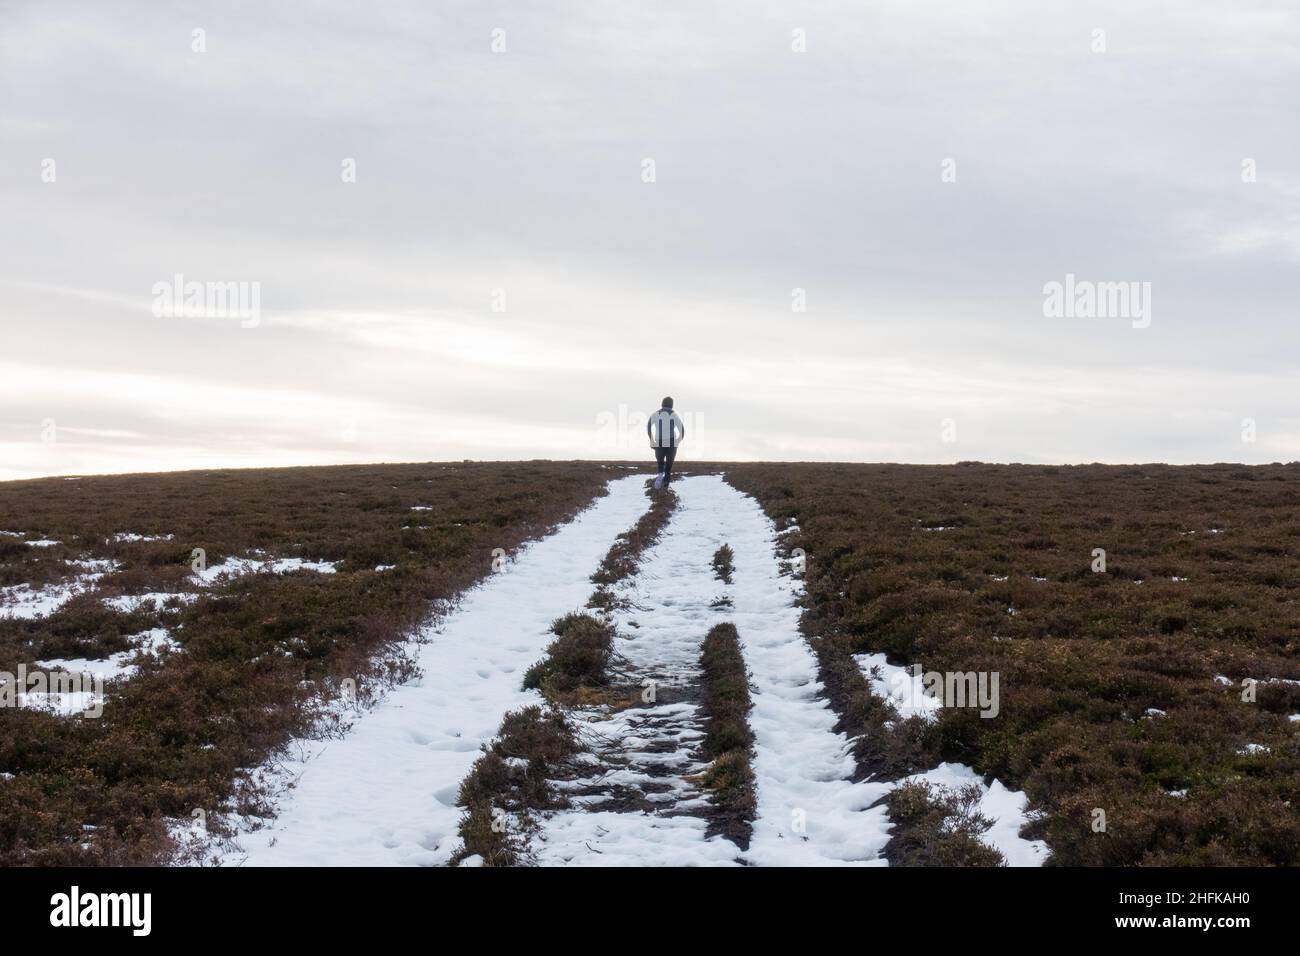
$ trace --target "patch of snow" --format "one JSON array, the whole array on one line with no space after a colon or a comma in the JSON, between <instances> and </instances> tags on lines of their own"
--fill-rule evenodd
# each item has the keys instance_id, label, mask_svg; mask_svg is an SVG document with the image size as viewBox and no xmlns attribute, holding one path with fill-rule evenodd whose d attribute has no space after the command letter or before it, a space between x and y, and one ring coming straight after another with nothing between
<instances>
[{"instance_id":1,"label":"patch of snow","mask_svg":"<svg viewBox=\"0 0 1300 956\"><path fill-rule=\"evenodd\" d=\"M71 659L53 659L36 662L37 666L45 670L97 676L105 681L127 676L134 671L134 667L128 663L137 653L133 650L126 650L102 659L75 658Z\"/></svg>"},{"instance_id":2,"label":"patch of snow","mask_svg":"<svg viewBox=\"0 0 1300 956\"><path fill-rule=\"evenodd\" d=\"M187 592L149 592L136 595L127 595L105 598L103 603L107 606L123 613L131 613L146 606L152 610L162 610L168 601L174 599L184 604L192 603L198 599L198 594Z\"/></svg>"},{"instance_id":3,"label":"patch of snow","mask_svg":"<svg viewBox=\"0 0 1300 956\"><path fill-rule=\"evenodd\" d=\"M102 706L104 698L90 691L20 693L16 695L19 707L43 711L60 716L70 717L79 715Z\"/></svg>"},{"instance_id":4,"label":"patch of snow","mask_svg":"<svg viewBox=\"0 0 1300 956\"><path fill-rule=\"evenodd\" d=\"M735 865L740 852L735 844L724 838L705 839L706 820L692 815L673 816L647 812L586 811L577 809L556 813L547 820L535 841L538 866L682 866Z\"/></svg>"},{"instance_id":5,"label":"patch of snow","mask_svg":"<svg viewBox=\"0 0 1300 956\"><path fill-rule=\"evenodd\" d=\"M137 650L141 653L156 656L164 651L172 651L178 649L178 645L167 629L163 628L153 628L135 635L128 639L136 642Z\"/></svg>"},{"instance_id":6,"label":"patch of snow","mask_svg":"<svg viewBox=\"0 0 1300 956\"><path fill-rule=\"evenodd\" d=\"M270 562L268 568L272 573L283 574L299 570L306 570L324 574L332 574L337 573L337 562L323 561L310 561L299 558L287 558Z\"/></svg>"},{"instance_id":7,"label":"patch of snow","mask_svg":"<svg viewBox=\"0 0 1300 956\"><path fill-rule=\"evenodd\" d=\"M37 547L49 547L60 544L60 541L49 539L41 539L39 540L33 540L25 542L30 546Z\"/></svg>"},{"instance_id":8,"label":"patch of snow","mask_svg":"<svg viewBox=\"0 0 1300 956\"><path fill-rule=\"evenodd\" d=\"M1182 798L1186 797L1188 791L1185 789L1167 791L1167 795L1178 798Z\"/></svg>"},{"instance_id":9,"label":"patch of snow","mask_svg":"<svg viewBox=\"0 0 1300 956\"><path fill-rule=\"evenodd\" d=\"M398 566L394 564L395 565L378 565L373 569L377 572L381 572L394 569Z\"/></svg>"},{"instance_id":10,"label":"patch of snow","mask_svg":"<svg viewBox=\"0 0 1300 956\"><path fill-rule=\"evenodd\" d=\"M1144 713L1144 716L1149 718L1154 717L1163 717L1168 715L1165 710L1152 707L1147 709Z\"/></svg>"},{"instance_id":11,"label":"patch of snow","mask_svg":"<svg viewBox=\"0 0 1300 956\"><path fill-rule=\"evenodd\" d=\"M168 631L162 628L154 628L129 638L136 646L101 659L72 658L68 659L51 659L36 662L36 666L45 670L97 676L106 681L133 676L137 668L135 661L139 655L157 655L160 651L172 649L176 646Z\"/></svg>"},{"instance_id":12,"label":"patch of snow","mask_svg":"<svg viewBox=\"0 0 1300 956\"><path fill-rule=\"evenodd\" d=\"M942 707L942 700L925 692L923 675L907 667L889 664L885 653L865 653L853 656L874 693L889 700L894 705L902 719L917 716L930 720L936 719Z\"/></svg>"},{"instance_id":13,"label":"patch of snow","mask_svg":"<svg viewBox=\"0 0 1300 956\"><path fill-rule=\"evenodd\" d=\"M986 786L981 776L968 766L955 763L943 763L934 769L908 777L905 782L921 782L955 791L972 784L980 788L982 796L977 808L978 812L992 821L990 829L979 837L982 842L999 851L1003 856L1008 866L1041 866L1050 854L1047 845L1041 840L1027 840L1020 836L1020 831L1030 820L1027 810L1028 798L1023 792L1009 790L996 779Z\"/></svg>"},{"instance_id":14,"label":"patch of snow","mask_svg":"<svg viewBox=\"0 0 1300 956\"><path fill-rule=\"evenodd\" d=\"M90 575L94 575L95 579L120 567L120 563L112 559L65 559L65 564L78 568Z\"/></svg>"},{"instance_id":15,"label":"patch of snow","mask_svg":"<svg viewBox=\"0 0 1300 956\"><path fill-rule=\"evenodd\" d=\"M49 616L86 588L75 583L48 585L38 589L32 589L28 584L22 584L0 588L0 618L32 620Z\"/></svg>"},{"instance_id":16,"label":"patch of snow","mask_svg":"<svg viewBox=\"0 0 1300 956\"><path fill-rule=\"evenodd\" d=\"M1251 755L1271 752L1269 747L1265 745L1254 743L1250 743L1236 752L1240 755Z\"/></svg>"},{"instance_id":17,"label":"patch of snow","mask_svg":"<svg viewBox=\"0 0 1300 956\"><path fill-rule=\"evenodd\" d=\"M978 811L993 821L993 825L981 840L1002 853L1009 866L1040 866L1049 854L1044 841L1029 841L1019 836L1019 831L1028 821L1027 811L1028 797L1022 792L1009 790L997 780L988 785L970 766L954 763L945 763L932 770L910 776L899 783L921 781L937 786L955 790L972 783L978 784L982 795ZM893 702L902 718L918 716L934 720L943 701L925 693L922 676L913 674L911 669L888 664L883 653L854 655L873 692Z\"/></svg>"},{"instance_id":18,"label":"patch of snow","mask_svg":"<svg viewBox=\"0 0 1300 956\"><path fill-rule=\"evenodd\" d=\"M900 782L921 781L951 789L958 789L970 783L977 783L983 795L978 811L995 822L981 840L1001 852L1010 866L1040 866L1049 854L1044 841L1029 841L1019 836L1019 830L1028 820L1026 809L1029 798L1022 792L1009 790L996 780L987 785L973 769L963 764L945 763L933 770L911 776ZM884 653L854 655L873 692L891 701L902 718L917 716L933 720L942 706L941 699L926 694L922 675L913 673L910 668L889 664Z\"/></svg>"},{"instance_id":19,"label":"patch of snow","mask_svg":"<svg viewBox=\"0 0 1300 956\"><path fill-rule=\"evenodd\" d=\"M165 540L169 541L174 539L174 534L160 535L152 535L127 532L123 532L112 535L112 540L119 542L144 542L161 541Z\"/></svg>"},{"instance_id":20,"label":"patch of snow","mask_svg":"<svg viewBox=\"0 0 1300 956\"><path fill-rule=\"evenodd\" d=\"M232 578L265 571L276 574L283 574L299 570L307 570L325 574L337 573L337 563L325 561L313 562L300 558L268 559L237 557L230 557L221 563L193 573L191 577L206 585L210 585L225 577Z\"/></svg>"},{"instance_id":21,"label":"patch of snow","mask_svg":"<svg viewBox=\"0 0 1300 956\"><path fill-rule=\"evenodd\" d=\"M68 565L80 568L84 571L70 580L34 588L27 584L21 584L0 588L0 619L4 618L30 620L48 617L77 595L93 589L95 583L107 573L120 566L115 562L87 559L66 561Z\"/></svg>"},{"instance_id":22,"label":"patch of snow","mask_svg":"<svg viewBox=\"0 0 1300 956\"><path fill-rule=\"evenodd\" d=\"M1218 683L1231 686L1234 682L1229 678L1224 675L1216 675L1214 680Z\"/></svg>"}]
</instances>

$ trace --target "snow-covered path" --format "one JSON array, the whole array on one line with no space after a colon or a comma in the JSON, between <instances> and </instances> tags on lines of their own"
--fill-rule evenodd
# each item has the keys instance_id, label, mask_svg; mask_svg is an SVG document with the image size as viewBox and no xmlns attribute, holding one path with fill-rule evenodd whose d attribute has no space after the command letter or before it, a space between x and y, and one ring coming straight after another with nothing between
<instances>
[{"instance_id":1,"label":"snow-covered path","mask_svg":"<svg viewBox=\"0 0 1300 956\"><path fill-rule=\"evenodd\" d=\"M814 656L798 630L797 584L780 574L773 526L757 503L715 475L685 478L673 484L680 502L660 542L644 555L640 570L624 594L632 599L633 609L616 613L617 649L643 672L669 683L696 677L702 640L714 623L735 622L751 677L758 813L750 849L745 853L725 838L704 839L706 819L646 812L585 811L580 804L549 817L533 845L540 864L632 865L749 863L775 865L876 863L889 835L885 808L865 809L888 791L889 785L851 782L855 767L847 737L833 731L837 718L823 699ZM644 743L625 726L647 711L633 708L598 728L616 738L623 734L630 751ZM714 553L724 543L735 551L733 585L716 580L710 563ZM675 776L672 796L688 805L698 798L679 776L700 772L708 763L698 759ZM699 721L695 704L677 704L686 720ZM718 596L730 597L733 607L711 607ZM674 755L679 765L686 763L681 746ZM699 739L685 734L684 744Z\"/></svg>"},{"instance_id":2,"label":"snow-covered path","mask_svg":"<svg viewBox=\"0 0 1300 956\"><path fill-rule=\"evenodd\" d=\"M856 768L848 737L833 730L838 719L823 695L815 657L799 630L798 581L780 574L774 526L755 500L718 479L709 490L721 535L734 550L731 622L735 624L751 679L751 728L755 736L754 768L759 810L746 860L752 864L798 866L860 864L884 865L880 855L890 835L886 808L866 809L890 790L889 784L851 781Z\"/></svg>"},{"instance_id":3,"label":"snow-covered path","mask_svg":"<svg viewBox=\"0 0 1300 956\"><path fill-rule=\"evenodd\" d=\"M602 719L585 727L584 738L597 738L615 751L613 760L602 760L587 777L558 784L563 790L584 792L572 798L573 807L547 816L532 844L538 865L591 865L604 866L711 865L735 863L740 850L721 836L706 840L708 795L689 779L707 769L708 759L699 751L703 720L697 700L702 642L710 627L727 619L730 611L710 606L726 587L716 579L710 561L723 543L710 491L720 480L710 477L688 477L672 484L680 500L658 542L642 554L637 573L613 592L629 604L614 611L615 654L627 663L633 680L654 682L657 703L606 714L602 711L577 711L578 721L597 712ZM618 809L605 809L612 801L626 804ZM647 810L625 805L629 802L649 805Z\"/></svg>"},{"instance_id":4,"label":"snow-covered path","mask_svg":"<svg viewBox=\"0 0 1300 956\"><path fill-rule=\"evenodd\" d=\"M628 529L647 508L644 474L611 481L608 494L552 535L521 550L509 566L472 590L416 651L423 678L395 688L341 740L308 745L309 754L295 788L285 796L273 826L240 838L249 865L437 865L446 863L459 847L457 793L461 782L507 711L542 700L537 692L520 690L523 671L544 655L552 620L584 605L593 587L589 579L617 535Z\"/></svg>"},{"instance_id":5,"label":"snow-covered path","mask_svg":"<svg viewBox=\"0 0 1300 956\"><path fill-rule=\"evenodd\" d=\"M583 777L553 782L571 795L572 806L543 817L530 849L538 865L881 865L890 827L885 806L872 806L898 783L852 780L856 763L818 680L816 659L799 629L799 581L781 573L775 528L756 501L714 474L675 481L679 504L657 542L642 555L635 576L612 589L626 604L615 607L616 651L635 681L654 680L658 701L617 711L596 707L574 711L588 741L601 741ZM395 689L340 741L311 744L296 787L281 803L280 816L269 829L241 837L249 865L439 865L460 849L458 787L508 711L543 700L538 692L520 690L523 672L544 655L553 619L584 606L594 587L589 578L612 543L646 511L645 475L611 481L609 494L557 533L524 549L508 569L472 591L417 652L424 678ZM698 702L700 648L709 628L726 620L735 624L750 677L757 809L750 846L744 851L723 836L706 838L708 801L697 780L709 763L699 748L704 722ZM1047 847L1021 839L1025 798L993 783L980 806L996 823L987 838L1014 865L1040 865ZM978 781L969 768L948 764L915 778L946 785ZM724 543L735 552L732 584L715 578L711 558Z\"/></svg>"}]
</instances>

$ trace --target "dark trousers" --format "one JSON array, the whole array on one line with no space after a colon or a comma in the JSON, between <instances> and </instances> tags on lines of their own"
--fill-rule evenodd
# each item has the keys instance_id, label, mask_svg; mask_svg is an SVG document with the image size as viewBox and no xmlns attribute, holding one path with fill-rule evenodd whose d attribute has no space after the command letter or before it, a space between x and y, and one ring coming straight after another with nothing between
<instances>
[{"instance_id":1,"label":"dark trousers","mask_svg":"<svg viewBox=\"0 0 1300 956\"><path fill-rule=\"evenodd\" d=\"M671 472L677 449L676 447L663 447L655 446L654 451L656 459L657 469L657 473L664 475L665 483L669 483L671 476Z\"/></svg>"}]
</instances>

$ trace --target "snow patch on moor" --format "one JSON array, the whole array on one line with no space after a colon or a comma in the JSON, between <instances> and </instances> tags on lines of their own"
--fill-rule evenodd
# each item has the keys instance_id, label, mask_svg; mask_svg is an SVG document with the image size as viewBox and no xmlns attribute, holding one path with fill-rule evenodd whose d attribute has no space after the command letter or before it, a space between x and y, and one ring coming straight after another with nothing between
<instances>
[{"instance_id":1,"label":"snow patch on moor","mask_svg":"<svg viewBox=\"0 0 1300 956\"><path fill-rule=\"evenodd\" d=\"M229 557L223 562L193 573L192 577L202 584L211 585L225 578L232 578L254 573L267 572L275 574L283 574L300 570L307 570L325 574L336 574L337 568L336 562L322 561L310 561L300 558L287 558L279 559L244 557Z\"/></svg>"},{"instance_id":2,"label":"snow patch on moor","mask_svg":"<svg viewBox=\"0 0 1300 956\"><path fill-rule=\"evenodd\" d=\"M131 648L100 659L74 658L45 660L36 662L38 667L47 670L98 676L106 681L127 678L135 674L141 656L157 656L161 653L176 650L177 644L165 628L154 628L128 638L134 643Z\"/></svg>"},{"instance_id":3,"label":"snow patch on moor","mask_svg":"<svg viewBox=\"0 0 1300 956\"><path fill-rule=\"evenodd\" d=\"M992 821L992 827L981 836L981 842L1001 852L1009 866L1039 866L1048 858L1049 850L1042 840L1029 841L1019 835L1021 828L1031 821L1027 811L1028 797L1022 792L1009 790L996 779L987 784L971 767L956 763L943 763L934 769L910 776L897 783L919 782L954 791L972 784L977 785L982 795L977 811ZM883 652L853 655L874 693L889 700L902 719L919 716L927 720L936 720L943 703L940 699L927 693L920 670L889 664ZM1148 716L1163 715L1161 710Z\"/></svg>"},{"instance_id":4,"label":"snow patch on moor","mask_svg":"<svg viewBox=\"0 0 1300 956\"><path fill-rule=\"evenodd\" d=\"M100 579L120 566L113 560L67 560L68 565L82 571L70 580L33 588L27 583L0 588L0 618L30 620L48 617L77 595L93 589Z\"/></svg>"}]
</instances>

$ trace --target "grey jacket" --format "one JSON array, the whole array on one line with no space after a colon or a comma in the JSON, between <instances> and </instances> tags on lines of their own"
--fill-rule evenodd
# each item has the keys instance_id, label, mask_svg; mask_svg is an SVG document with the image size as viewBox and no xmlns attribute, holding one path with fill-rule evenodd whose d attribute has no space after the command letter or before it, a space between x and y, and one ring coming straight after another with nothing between
<instances>
[{"instance_id":1,"label":"grey jacket","mask_svg":"<svg viewBox=\"0 0 1300 956\"><path fill-rule=\"evenodd\" d=\"M672 409L662 408L648 418L646 431L651 447L675 447L684 439L686 431L681 419Z\"/></svg>"}]
</instances>

